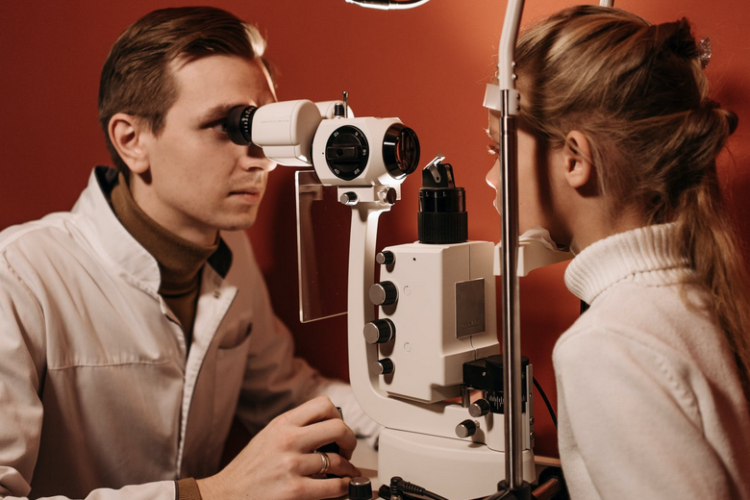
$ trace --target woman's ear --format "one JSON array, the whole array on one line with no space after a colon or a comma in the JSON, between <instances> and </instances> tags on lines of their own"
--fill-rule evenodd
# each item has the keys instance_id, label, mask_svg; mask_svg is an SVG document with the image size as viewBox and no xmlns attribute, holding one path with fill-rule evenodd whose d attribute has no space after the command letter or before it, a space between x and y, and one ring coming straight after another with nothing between
<instances>
[{"instance_id":1,"label":"woman's ear","mask_svg":"<svg viewBox=\"0 0 750 500\"><path fill-rule=\"evenodd\" d=\"M587 138L581 131L573 130L567 134L563 155L565 164L565 178L568 184L575 189L579 190L588 187L592 187L590 183L595 182L595 177L594 168L591 161L591 148Z\"/></svg>"},{"instance_id":2,"label":"woman's ear","mask_svg":"<svg viewBox=\"0 0 750 500\"><path fill-rule=\"evenodd\" d=\"M108 129L109 136L112 143L121 158L132 172L138 174L142 174L148 171L150 165L148 157L148 149L146 146L150 135L150 130L146 124L141 120L131 115L124 113L117 113L110 118Z\"/></svg>"}]
</instances>

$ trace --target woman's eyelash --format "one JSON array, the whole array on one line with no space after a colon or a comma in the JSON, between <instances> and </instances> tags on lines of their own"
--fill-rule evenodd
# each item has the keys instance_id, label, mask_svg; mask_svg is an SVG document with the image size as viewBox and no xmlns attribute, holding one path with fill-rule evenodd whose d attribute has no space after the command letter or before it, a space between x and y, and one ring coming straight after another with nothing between
<instances>
[{"instance_id":1,"label":"woman's eyelash","mask_svg":"<svg viewBox=\"0 0 750 500\"><path fill-rule=\"evenodd\" d=\"M498 145L493 142L492 142L488 144L488 153L492 155L499 155L500 151L500 149Z\"/></svg>"}]
</instances>

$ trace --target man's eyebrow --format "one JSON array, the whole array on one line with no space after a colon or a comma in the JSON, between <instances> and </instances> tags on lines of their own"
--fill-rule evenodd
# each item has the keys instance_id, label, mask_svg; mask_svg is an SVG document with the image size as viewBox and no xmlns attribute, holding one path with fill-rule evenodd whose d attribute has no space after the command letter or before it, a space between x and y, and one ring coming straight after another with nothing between
<instances>
[{"instance_id":1,"label":"man's eyebrow","mask_svg":"<svg viewBox=\"0 0 750 500\"><path fill-rule=\"evenodd\" d=\"M276 102L271 99L266 102L261 102L257 104L249 104L246 102L224 103L219 104L210 108L201 115L201 122L203 122L221 118L227 116L231 109L238 106L249 106L251 105L259 107L269 103Z\"/></svg>"},{"instance_id":2,"label":"man's eyebrow","mask_svg":"<svg viewBox=\"0 0 750 500\"><path fill-rule=\"evenodd\" d=\"M208 110L201 114L201 122L220 118L228 115L229 111L236 106L243 105L242 103L224 103L217 105L210 108Z\"/></svg>"}]
</instances>

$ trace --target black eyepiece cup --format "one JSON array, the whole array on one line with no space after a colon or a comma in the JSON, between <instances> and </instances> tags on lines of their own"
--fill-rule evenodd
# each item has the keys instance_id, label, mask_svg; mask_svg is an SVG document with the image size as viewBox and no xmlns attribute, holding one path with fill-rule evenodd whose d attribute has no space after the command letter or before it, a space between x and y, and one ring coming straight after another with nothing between
<instances>
[{"instance_id":1,"label":"black eyepiece cup","mask_svg":"<svg viewBox=\"0 0 750 500\"><path fill-rule=\"evenodd\" d=\"M231 109L227 117L226 127L229 138L236 144L245 146L252 145L252 124L253 116L258 108L255 106L245 106L241 105Z\"/></svg>"}]
</instances>

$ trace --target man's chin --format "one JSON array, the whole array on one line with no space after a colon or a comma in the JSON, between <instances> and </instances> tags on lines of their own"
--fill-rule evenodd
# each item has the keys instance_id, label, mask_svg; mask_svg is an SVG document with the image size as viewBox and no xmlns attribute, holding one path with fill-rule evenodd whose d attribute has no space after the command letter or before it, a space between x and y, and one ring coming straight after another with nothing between
<instances>
[{"instance_id":1,"label":"man's chin","mask_svg":"<svg viewBox=\"0 0 750 500\"><path fill-rule=\"evenodd\" d=\"M243 211L243 213L235 213L231 215L228 214L219 221L218 228L222 231L233 231L246 230L252 227L256 223L258 212L257 207L251 207L251 210L247 211Z\"/></svg>"},{"instance_id":2,"label":"man's chin","mask_svg":"<svg viewBox=\"0 0 750 500\"><path fill-rule=\"evenodd\" d=\"M252 221L243 222L243 223L237 222L239 223L228 224L219 228L222 231L235 231L246 230L252 227L255 222L255 218L253 218Z\"/></svg>"}]
</instances>

